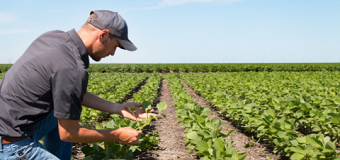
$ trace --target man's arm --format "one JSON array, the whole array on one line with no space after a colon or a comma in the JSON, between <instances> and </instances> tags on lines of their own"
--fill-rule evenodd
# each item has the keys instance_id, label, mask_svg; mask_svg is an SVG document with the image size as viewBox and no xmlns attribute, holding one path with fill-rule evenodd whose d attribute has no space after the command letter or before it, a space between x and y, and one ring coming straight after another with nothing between
<instances>
[{"instance_id":1,"label":"man's arm","mask_svg":"<svg viewBox=\"0 0 340 160\"><path fill-rule=\"evenodd\" d=\"M122 105L117 103L113 103L104 99L101 98L89 92L86 92L83 98L82 105L93 109L102 111L114 114L121 114L119 113L123 108L123 106Z\"/></svg>"},{"instance_id":2,"label":"man's arm","mask_svg":"<svg viewBox=\"0 0 340 160\"><path fill-rule=\"evenodd\" d=\"M142 109L136 108L136 110L134 114L136 118L133 116L127 108L136 107L141 107L142 105L141 103L127 102L120 104L111 102L101 98L89 92L86 92L83 98L82 105L90 108L110 113L122 115L124 117L132 120L136 120L137 117L137 121L142 121L142 118L146 118L150 116L151 115L156 115L152 113L155 110L150 110L148 114L143 111Z\"/></svg>"},{"instance_id":3,"label":"man's arm","mask_svg":"<svg viewBox=\"0 0 340 160\"><path fill-rule=\"evenodd\" d=\"M80 125L78 120L64 119L58 119L58 124L60 139L64 141L70 142L81 143L91 143L95 142L112 141L117 141L127 145L138 144L139 142L139 138L141 137L142 131L136 131L136 130L129 127L125 127L117 129L111 130L98 130L85 127Z\"/></svg>"}]
</instances>

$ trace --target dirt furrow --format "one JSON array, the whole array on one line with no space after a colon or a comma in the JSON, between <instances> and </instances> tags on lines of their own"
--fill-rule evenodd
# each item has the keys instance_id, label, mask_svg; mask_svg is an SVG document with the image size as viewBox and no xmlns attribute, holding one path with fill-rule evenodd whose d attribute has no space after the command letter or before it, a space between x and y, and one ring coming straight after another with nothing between
<instances>
[{"instance_id":1,"label":"dirt furrow","mask_svg":"<svg viewBox=\"0 0 340 160\"><path fill-rule=\"evenodd\" d=\"M160 96L155 100L158 102L165 101L167 104L167 108L165 111L161 112L167 116L167 120L161 116L158 121L152 122L151 129L158 131L161 139L158 144L159 146L158 150L151 150L138 155L136 159L154 159L161 160L168 159L166 160L177 159L196 159L196 157L186 152L185 144L184 139L184 129L179 126L181 125L176 118L176 110L174 106L172 97L171 96L171 92L168 86L168 82L165 80L163 80L162 85L160 89ZM156 108L155 110L156 114L157 112Z\"/></svg>"},{"instance_id":2,"label":"dirt furrow","mask_svg":"<svg viewBox=\"0 0 340 160\"><path fill-rule=\"evenodd\" d=\"M226 141L233 140L233 145L237 151L243 151L247 153L247 158L251 160L265 160L271 157L273 159L281 159L280 155L275 155L262 144L258 143L255 142L257 141L248 136L240 130L234 127L231 122L227 121L225 117L224 116L219 114L217 110L204 100L204 98L196 94L194 90L189 86L187 85L185 81L181 79L182 82L188 91L188 95L189 94L193 95L193 100L203 107L211 109L211 114L210 112L209 116L211 119L216 118L220 119L222 122L226 124L226 126L222 130L223 133L227 133L231 130L236 129L230 136L225 138ZM254 142L254 146L250 147L245 147L246 144L250 144L251 143Z\"/></svg>"}]
</instances>

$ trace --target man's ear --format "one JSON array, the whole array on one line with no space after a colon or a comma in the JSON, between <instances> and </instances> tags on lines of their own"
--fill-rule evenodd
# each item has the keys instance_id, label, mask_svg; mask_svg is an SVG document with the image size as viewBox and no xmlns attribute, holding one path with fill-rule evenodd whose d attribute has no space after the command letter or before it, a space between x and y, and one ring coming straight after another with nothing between
<instances>
[{"instance_id":1,"label":"man's ear","mask_svg":"<svg viewBox=\"0 0 340 160\"><path fill-rule=\"evenodd\" d=\"M101 31L98 36L99 36L98 39L100 40L104 39L104 40L108 38L109 38L109 31L107 30L101 30Z\"/></svg>"}]
</instances>

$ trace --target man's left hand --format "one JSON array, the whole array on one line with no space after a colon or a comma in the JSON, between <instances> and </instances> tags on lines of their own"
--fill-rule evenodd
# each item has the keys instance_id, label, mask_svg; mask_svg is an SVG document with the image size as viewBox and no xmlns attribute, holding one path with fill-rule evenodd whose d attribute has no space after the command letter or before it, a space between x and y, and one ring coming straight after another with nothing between
<instances>
[{"instance_id":1,"label":"man's left hand","mask_svg":"<svg viewBox=\"0 0 340 160\"><path fill-rule=\"evenodd\" d=\"M142 105L141 103L129 102L125 102L121 104L122 106L121 115L126 118L133 120L140 121L142 121L142 118L148 119L152 115L156 116L157 115L153 113L151 113L155 111L152 109L147 112L149 113L147 113L143 110L139 108L143 106ZM130 112L131 108L132 108L135 107L134 115ZM128 109L129 107L130 109L130 110Z\"/></svg>"}]
</instances>

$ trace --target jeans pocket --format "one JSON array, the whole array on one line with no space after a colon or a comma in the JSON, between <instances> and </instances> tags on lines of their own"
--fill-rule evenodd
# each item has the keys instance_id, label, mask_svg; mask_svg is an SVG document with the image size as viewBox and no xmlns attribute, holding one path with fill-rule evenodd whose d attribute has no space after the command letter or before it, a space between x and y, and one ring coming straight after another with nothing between
<instances>
[{"instance_id":1,"label":"jeans pocket","mask_svg":"<svg viewBox=\"0 0 340 160\"><path fill-rule=\"evenodd\" d=\"M17 149L13 151L14 157L16 157L16 159L21 160L27 160L30 158L27 158L27 154L32 150L34 144L34 140L32 139L27 139L29 140L24 140L23 143L18 144L14 147Z\"/></svg>"}]
</instances>

